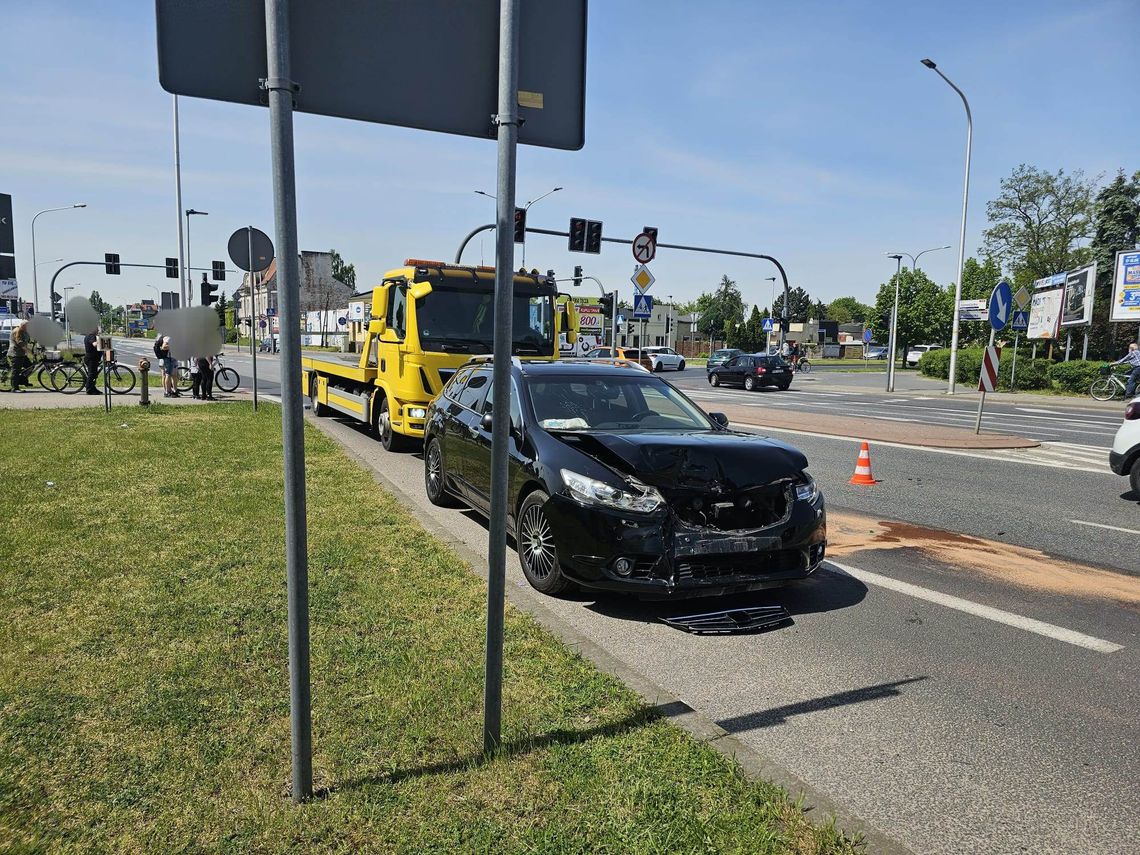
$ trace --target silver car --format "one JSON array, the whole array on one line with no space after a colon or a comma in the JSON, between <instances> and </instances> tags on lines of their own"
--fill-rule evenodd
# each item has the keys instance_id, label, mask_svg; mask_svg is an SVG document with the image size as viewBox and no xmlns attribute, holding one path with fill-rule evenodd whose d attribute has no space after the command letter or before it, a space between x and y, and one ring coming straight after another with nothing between
<instances>
[{"instance_id":1,"label":"silver car","mask_svg":"<svg viewBox=\"0 0 1140 855\"><path fill-rule=\"evenodd\" d=\"M642 348L644 355L652 361L652 370L656 372L668 369L683 371L686 365L684 357L677 353L672 348L655 346Z\"/></svg>"}]
</instances>

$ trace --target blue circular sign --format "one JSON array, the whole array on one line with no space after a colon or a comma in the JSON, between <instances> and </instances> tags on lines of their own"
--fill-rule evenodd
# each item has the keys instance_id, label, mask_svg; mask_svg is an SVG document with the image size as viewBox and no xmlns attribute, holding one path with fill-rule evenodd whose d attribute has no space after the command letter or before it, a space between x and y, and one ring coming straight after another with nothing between
<instances>
[{"instance_id":1,"label":"blue circular sign","mask_svg":"<svg viewBox=\"0 0 1140 855\"><path fill-rule=\"evenodd\" d=\"M343 317L338 317L337 321L338 325L342 326L347 325L347 318Z\"/></svg>"},{"instance_id":2,"label":"blue circular sign","mask_svg":"<svg viewBox=\"0 0 1140 855\"><path fill-rule=\"evenodd\" d=\"M994 331L1001 331L1006 327L1010 319L1012 308L1012 290L1008 282L1001 280L994 288L989 301L988 312L990 324Z\"/></svg>"}]
</instances>

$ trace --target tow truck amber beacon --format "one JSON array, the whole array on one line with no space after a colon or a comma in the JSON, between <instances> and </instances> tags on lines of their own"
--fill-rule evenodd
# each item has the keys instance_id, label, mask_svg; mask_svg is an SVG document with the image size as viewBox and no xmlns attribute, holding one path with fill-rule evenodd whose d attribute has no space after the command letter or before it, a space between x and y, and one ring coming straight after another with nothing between
<instances>
[{"instance_id":1,"label":"tow truck amber beacon","mask_svg":"<svg viewBox=\"0 0 1140 855\"><path fill-rule=\"evenodd\" d=\"M422 440L428 404L460 366L474 355L491 353L493 346L493 314L495 269L487 266L471 267L408 258L402 267L386 272L380 285L373 289L367 330L358 359L351 362L340 358L302 357L302 392L308 395L313 412L320 417L333 410L366 423L388 451L404 450ZM553 277L520 269L514 278L512 354L533 359L557 359L559 335L564 331L571 344L577 339L578 322L576 309L570 299L560 299Z\"/></svg>"}]
</instances>

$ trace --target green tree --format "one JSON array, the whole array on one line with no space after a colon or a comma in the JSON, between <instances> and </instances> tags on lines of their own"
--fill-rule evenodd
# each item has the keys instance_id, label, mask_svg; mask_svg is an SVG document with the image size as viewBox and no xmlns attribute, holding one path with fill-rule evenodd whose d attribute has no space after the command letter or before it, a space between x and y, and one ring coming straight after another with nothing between
<instances>
[{"instance_id":1,"label":"green tree","mask_svg":"<svg viewBox=\"0 0 1140 855\"><path fill-rule=\"evenodd\" d=\"M103 300L97 290L91 292L89 302L96 313L102 316L108 312L112 308L110 304Z\"/></svg>"},{"instance_id":2,"label":"green tree","mask_svg":"<svg viewBox=\"0 0 1140 855\"><path fill-rule=\"evenodd\" d=\"M1123 170L1119 170L1115 178L1098 193L1095 203L1094 234L1090 248L1093 261L1097 263L1097 280L1090 333L1090 352L1104 358L1119 356L1130 340L1135 340L1135 328L1130 325L1108 322L1116 252L1133 249L1140 243L1140 170L1127 179Z\"/></svg>"},{"instance_id":3,"label":"green tree","mask_svg":"<svg viewBox=\"0 0 1140 855\"><path fill-rule=\"evenodd\" d=\"M223 327L225 326L226 313L231 304L227 300L224 292L219 295L217 302L215 304L215 311L217 312L219 319L219 325Z\"/></svg>"},{"instance_id":4,"label":"green tree","mask_svg":"<svg viewBox=\"0 0 1140 855\"><path fill-rule=\"evenodd\" d=\"M715 292L701 294L696 301L697 306L696 310L700 315L698 330L705 336L724 335L728 328L726 324L734 325L744 321L744 302L737 284L724 274L720 283Z\"/></svg>"},{"instance_id":5,"label":"green tree","mask_svg":"<svg viewBox=\"0 0 1140 855\"><path fill-rule=\"evenodd\" d=\"M354 264L346 264L337 250L330 250L332 271L333 278L351 288L354 294L356 291L356 273Z\"/></svg>"},{"instance_id":6,"label":"green tree","mask_svg":"<svg viewBox=\"0 0 1140 855\"><path fill-rule=\"evenodd\" d=\"M913 344L948 344L951 335L953 298L952 291L941 288L929 278L922 270L914 271L904 269L898 276L899 280L899 309L897 335L899 352L905 353ZM890 280L879 287L875 305L876 337L886 341L894 299L896 276L892 276Z\"/></svg>"},{"instance_id":7,"label":"green tree","mask_svg":"<svg viewBox=\"0 0 1140 855\"><path fill-rule=\"evenodd\" d=\"M994 258L986 258L982 263L972 256L964 262L963 273L962 300L983 299L988 300L994 288L1002 277L1000 267ZM989 324L980 322L961 322L958 341L962 346L974 344L982 345L988 342ZM948 287L951 303L953 302L953 285Z\"/></svg>"},{"instance_id":8,"label":"green tree","mask_svg":"<svg viewBox=\"0 0 1140 855\"><path fill-rule=\"evenodd\" d=\"M852 296L837 298L829 303L826 308L826 318L842 324L855 323L863 323L874 314L874 307L862 303Z\"/></svg>"},{"instance_id":9,"label":"green tree","mask_svg":"<svg viewBox=\"0 0 1140 855\"><path fill-rule=\"evenodd\" d=\"M983 234L983 253L1001 263L1019 285L1035 279L1072 269L1081 265L1089 256L1088 248L1079 248L1078 242L1093 236L1093 197L1095 181L1086 180L1081 170L1067 176L1062 168L1055 174L1022 164L1001 182L1001 191L997 198L987 203L987 215L990 225Z\"/></svg>"},{"instance_id":10,"label":"green tree","mask_svg":"<svg viewBox=\"0 0 1140 855\"><path fill-rule=\"evenodd\" d=\"M764 348L766 340L766 334L762 329L763 317L758 306L753 305L751 312L745 326L744 340L746 344L740 345L743 349L750 352L758 352Z\"/></svg>"},{"instance_id":11,"label":"green tree","mask_svg":"<svg viewBox=\"0 0 1140 855\"><path fill-rule=\"evenodd\" d=\"M812 313L813 302L809 294L801 286L789 290L789 319L794 322L807 320ZM784 295L782 291L775 298L773 308L773 317L783 317Z\"/></svg>"}]
</instances>

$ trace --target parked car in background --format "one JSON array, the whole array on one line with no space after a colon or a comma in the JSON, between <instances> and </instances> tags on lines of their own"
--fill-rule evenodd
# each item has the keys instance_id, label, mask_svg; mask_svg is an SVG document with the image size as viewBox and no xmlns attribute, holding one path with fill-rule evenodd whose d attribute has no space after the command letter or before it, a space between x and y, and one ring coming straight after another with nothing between
<instances>
[{"instance_id":1,"label":"parked car in background","mask_svg":"<svg viewBox=\"0 0 1140 855\"><path fill-rule=\"evenodd\" d=\"M808 577L827 555L825 501L809 472L807 456L793 446L770 438L730 431L724 414L707 414L668 382L628 363L567 359L549 363L517 358L511 363L510 417L502 427L510 432L507 528L515 538L521 569L529 584L544 594L558 594L571 586L627 592L652 598L720 595L777 586ZM428 499L439 506L463 502L485 516L490 509L491 437L492 359L479 357L458 370L430 405L426 428L424 476Z\"/></svg>"},{"instance_id":2,"label":"parked car in background","mask_svg":"<svg viewBox=\"0 0 1140 855\"><path fill-rule=\"evenodd\" d=\"M930 351L942 349L942 345L913 345L906 354L905 363L908 367L913 367L917 365L922 355Z\"/></svg>"},{"instance_id":3,"label":"parked car in background","mask_svg":"<svg viewBox=\"0 0 1140 855\"><path fill-rule=\"evenodd\" d=\"M652 362L647 352L643 352L640 348L619 346L615 348L608 346L603 346L592 349L584 355L586 359L625 359L639 364L648 369L653 370Z\"/></svg>"},{"instance_id":4,"label":"parked car in background","mask_svg":"<svg viewBox=\"0 0 1140 855\"><path fill-rule=\"evenodd\" d=\"M1134 496L1140 497L1140 397L1136 397L1126 406L1124 420L1116 433L1109 457L1110 468L1117 474L1129 478L1131 488Z\"/></svg>"},{"instance_id":5,"label":"parked car in background","mask_svg":"<svg viewBox=\"0 0 1140 855\"><path fill-rule=\"evenodd\" d=\"M885 360L887 357L887 347L872 343L865 345L863 357L866 359L881 359Z\"/></svg>"},{"instance_id":6,"label":"parked car in background","mask_svg":"<svg viewBox=\"0 0 1140 855\"><path fill-rule=\"evenodd\" d=\"M643 348L644 353L651 361L651 370L658 372L666 369L683 371L686 365L684 357L669 347L653 346Z\"/></svg>"},{"instance_id":7,"label":"parked car in background","mask_svg":"<svg viewBox=\"0 0 1140 855\"><path fill-rule=\"evenodd\" d=\"M733 357L743 354L743 350L736 348L724 348L713 351L708 358L706 368L710 372L715 368L723 364Z\"/></svg>"},{"instance_id":8,"label":"parked car in background","mask_svg":"<svg viewBox=\"0 0 1140 855\"><path fill-rule=\"evenodd\" d=\"M775 386L781 390L786 390L790 385L793 374L791 366L780 356L757 353L737 356L708 372L708 381L712 386L731 385L738 385L749 391L753 391L763 386Z\"/></svg>"}]
</instances>

